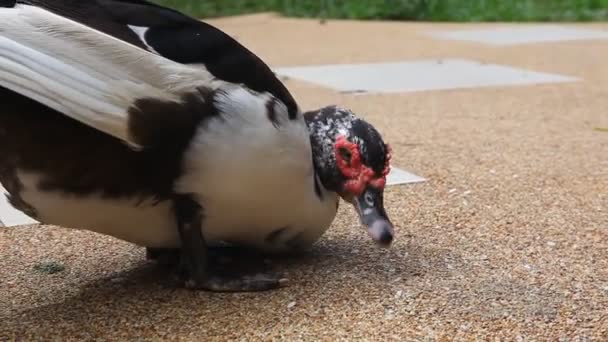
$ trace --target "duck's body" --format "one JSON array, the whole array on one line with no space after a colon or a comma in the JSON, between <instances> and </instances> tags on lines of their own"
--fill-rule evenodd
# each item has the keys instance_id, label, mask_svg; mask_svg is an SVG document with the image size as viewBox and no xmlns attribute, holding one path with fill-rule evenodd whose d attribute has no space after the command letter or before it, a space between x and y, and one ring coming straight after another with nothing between
<instances>
[{"instance_id":1,"label":"duck's body","mask_svg":"<svg viewBox=\"0 0 608 342\"><path fill-rule=\"evenodd\" d=\"M258 59L221 32L206 24L144 2L107 0L83 1L27 0L18 2L36 6L77 21L150 51L170 56L182 62L204 65L220 77L238 81L258 90L264 88L282 98L257 97L243 88L237 105L230 101L227 106L249 106L255 110L226 109L222 115L206 118L206 133L189 143L205 153L205 159L188 158L188 148L162 153L155 151L133 151L120 141L58 113L43 105L3 87L0 99L7 104L0 115L0 125L5 133L0 132L0 164L5 170L0 177L17 205L40 222L108 234L142 246L160 248L179 247L180 243L170 200L161 193L195 181L204 190L206 225L204 235L209 246L224 242L246 245L268 251L280 251L310 245L329 227L336 213L337 194L328 194L322 197L316 192L325 191L319 184L313 167L309 133L301 115L295 120L288 118L297 110L291 97ZM202 179L192 180L192 173L184 174L168 169L180 161L201 171ZM278 107L272 120L267 117L266 101L276 101L276 106L290 106L288 111ZM249 67L258 69L257 78L245 70ZM18 188L9 186L16 181L22 185ZM44 183L53 183L50 187L39 186ZM209 40L210 33L218 37ZM146 40L146 34L155 38ZM29 160L37 165L27 165Z\"/></svg>"},{"instance_id":2,"label":"duck's body","mask_svg":"<svg viewBox=\"0 0 608 342\"><path fill-rule=\"evenodd\" d=\"M227 35L210 26L179 13L139 0L27 0L0 2L0 113L0 181L8 191L11 204L41 222L106 234L149 248L179 248L183 253L190 277L190 286L219 290L267 289L279 285L278 279L225 281L205 273L206 247L225 242L277 252L309 246L329 228L336 214L339 196L352 202L375 240L385 243L392 241L392 227L383 208L382 193L388 168L389 150L375 129L345 109L333 106L302 114L294 99L266 64Z\"/></svg>"},{"instance_id":3,"label":"duck's body","mask_svg":"<svg viewBox=\"0 0 608 342\"><path fill-rule=\"evenodd\" d=\"M181 159L179 150L163 153L148 151L135 151L116 139L64 116L40 104L6 89L0 89L0 97L5 105L0 111L0 181L7 189L15 206L40 222L106 234L146 247L164 248L179 247L180 243L170 199L164 193L166 188L178 188L180 183L192 182L191 174L173 176L169 166ZM325 190L319 183L313 167L309 134L299 121L284 120L285 124L275 128L270 121L260 118L240 121L239 126L234 126L235 120L209 119L206 135L196 141L206 153L204 159L192 161L204 176L198 183L205 195L206 228L203 233L210 246L225 242L253 247L268 251L281 251L310 245L320 237L333 221L338 199L336 194Z\"/></svg>"}]
</instances>

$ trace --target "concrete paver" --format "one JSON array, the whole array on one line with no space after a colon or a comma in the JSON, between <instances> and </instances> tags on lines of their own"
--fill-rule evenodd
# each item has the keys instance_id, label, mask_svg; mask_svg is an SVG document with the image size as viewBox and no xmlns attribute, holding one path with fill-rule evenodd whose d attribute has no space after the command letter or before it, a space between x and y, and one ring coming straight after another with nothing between
<instances>
[{"instance_id":1,"label":"concrete paver","mask_svg":"<svg viewBox=\"0 0 608 342\"><path fill-rule=\"evenodd\" d=\"M4 226L11 227L9 226L32 224L36 223L36 221L30 218L30 217L15 209L9 204L7 199L5 195L6 191L0 183L0 227Z\"/></svg>"},{"instance_id":2,"label":"concrete paver","mask_svg":"<svg viewBox=\"0 0 608 342\"><path fill-rule=\"evenodd\" d=\"M283 19L272 14L211 20L239 39L273 66L359 63L440 58L462 58L582 78L581 82L433 91L398 94L345 94L294 79L285 80L304 109L336 103L351 108L375 124L393 147L395 165L424 176L427 182L388 188L384 201L397 229L397 239L390 250L377 249L359 226L353 210L343 205L331 230L305 255L273 259L275 266L289 275L291 286L282 290L258 294L221 294L199 293L168 288L155 268L144 262L143 250L111 238L57 227L34 226L0 229L0 285L0 334L12 338L126 339L136 337L150 339L223 341L228 340L400 340L494 340L608 340L608 158L608 134L595 127L607 127L606 102L608 95L607 41L560 42L499 47L430 38L427 32L495 26L489 24L479 25L329 21L324 26L313 20ZM65 265L65 271L48 275L35 270L34 265L50 261ZM604 23L571 26L606 28Z\"/></svg>"},{"instance_id":3,"label":"concrete paver","mask_svg":"<svg viewBox=\"0 0 608 342\"><path fill-rule=\"evenodd\" d=\"M26 215L12 207L4 194L5 190L0 183L0 209L0 227L9 227L25 225L31 225L39 223L39 222ZM391 171L387 177L387 186L393 186L414 183L424 182L426 179L410 172L400 169L396 167L392 167Z\"/></svg>"},{"instance_id":4,"label":"concrete paver","mask_svg":"<svg viewBox=\"0 0 608 342\"><path fill-rule=\"evenodd\" d=\"M448 31L434 34L435 37L444 39L463 40L501 46L502 45L516 45L532 43L555 42L583 40L604 40L608 39L608 30L589 29L566 27L544 24L546 25L526 25L497 27L488 29L468 30Z\"/></svg>"},{"instance_id":5,"label":"concrete paver","mask_svg":"<svg viewBox=\"0 0 608 342\"><path fill-rule=\"evenodd\" d=\"M386 185L390 187L390 186L406 184L425 182L426 180L425 178L412 173L402 169L392 166L389 175L387 176Z\"/></svg>"},{"instance_id":6,"label":"concrete paver","mask_svg":"<svg viewBox=\"0 0 608 342\"><path fill-rule=\"evenodd\" d=\"M406 61L394 61L382 63L323 65L289 67L274 69L280 75L290 77L345 92L366 93L403 93L407 92L469 88L521 85L577 81L576 78L521 69L471 60L447 58Z\"/></svg>"}]
</instances>

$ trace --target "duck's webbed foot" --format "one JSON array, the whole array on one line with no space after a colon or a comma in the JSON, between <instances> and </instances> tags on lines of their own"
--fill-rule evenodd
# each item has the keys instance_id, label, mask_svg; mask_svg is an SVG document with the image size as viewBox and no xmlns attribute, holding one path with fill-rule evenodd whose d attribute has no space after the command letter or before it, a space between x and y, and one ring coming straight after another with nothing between
<instances>
[{"instance_id":1,"label":"duck's webbed foot","mask_svg":"<svg viewBox=\"0 0 608 342\"><path fill-rule=\"evenodd\" d=\"M207 277L204 282L199 288L205 290L229 292L270 290L277 288L287 286L287 279L279 276L272 276L261 270L253 274L248 274L242 270L237 270L232 258L227 262L222 249L217 249L214 254L208 253L208 262ZM180 283L184 284L188 281L189 267L180 249L164 248L146 248L146 256L148 260L152 260L156 262L160 265L174 271L178 277ZM247 270L261 268L260 263L251 267L247 267ZM255 260L247 260L252 263Z\"/></svg>"},{"instance_id":2,"label":"duck's webbed foot","mask_svg":"<svg viewBox=\"0 0 608 342\"><path fill-rule=\"evenodd\" d=\"M198 289L217 292L249 292L264 291L281 288L287 285L287 280L279 277L275 277L264 274L257 274L252 276L250 275L235 276L233 277L210 275L200 282L186 282L186 287L193 289Z\"/></svg>"},{"instance_id":3,"label":"duck's webbed foot","mask_svg":"<svg viewBox=\"0 0 608 342\"><path fill-rule=\"evenodd\" d=\"M222 265L210 265L209 250L202 233L203 221L203 209L194 201L186 196L180 196L174 200L175 210L182 247L178 251L179 261L177 265L181 280L185 287L191 289L218 292L244 292L263 291L275 289L285 286L287 280L277 276L269 276L262 273L252 275L234 274L228 274L228 270ZM147 249L148 256L159 260L175 262L176 254L175 250L169 249Z\"/></svg>"}]
</instances>

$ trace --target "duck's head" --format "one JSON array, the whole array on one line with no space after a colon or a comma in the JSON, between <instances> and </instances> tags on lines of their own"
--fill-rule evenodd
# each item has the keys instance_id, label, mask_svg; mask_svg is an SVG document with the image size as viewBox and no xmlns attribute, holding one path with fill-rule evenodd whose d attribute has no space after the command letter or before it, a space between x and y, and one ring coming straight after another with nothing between
<instances>
[{"instance_id":1,"label":"duck's head","mask_svg":"<svg viewBox=\"0 0 608 342\"><path fill-rule=\"evenodd\" d=\"M336 106L329 106L320 109L303 113L310 131L314 162L320 180L324 188L337 193L343 199L353 205L372 239L383 246L389 246L393 239L394 233L393 226L384 208L383 198L386 178L390 170L390 163L391 151L390 146L384 142L378 131L370 124L354 115L352 111Z\"/></svg>"}]
</instances>

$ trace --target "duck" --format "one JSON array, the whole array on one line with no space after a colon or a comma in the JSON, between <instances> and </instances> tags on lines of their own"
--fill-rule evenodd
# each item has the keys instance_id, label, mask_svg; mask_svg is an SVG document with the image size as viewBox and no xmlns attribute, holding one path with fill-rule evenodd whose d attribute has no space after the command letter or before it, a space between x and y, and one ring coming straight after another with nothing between
<instances>
[{"instance_id":1,"label":"duck","mask_svg":"<svg viewBox=\"0 0 608 342\"><path fill-rule=\"evenodd\" d=\"M251 247L271 254L302 249L314 244L333 224L341 199L352 206L373 242L388 248L394 239L394 227L384 207L384 189L390 168L391 148L374 126L349 109L335 104L312 110L302 110L286 86L262 59L222 30L179 11L143 0L0 0L0 144L0 181L12 206L41 223L94 232L145 247L149 258L178 252L183 275L181 284L186 288L219 292L260 291L285 287L286 278L266 275L227 277L209 268L209 251L216 246L229 245Z\"/></svg>"}]
</instances>

